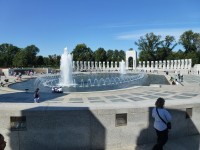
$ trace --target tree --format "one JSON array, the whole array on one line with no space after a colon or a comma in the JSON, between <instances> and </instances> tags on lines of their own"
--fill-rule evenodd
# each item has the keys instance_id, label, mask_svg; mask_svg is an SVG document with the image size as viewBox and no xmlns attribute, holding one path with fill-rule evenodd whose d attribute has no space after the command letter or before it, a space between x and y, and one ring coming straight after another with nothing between
<instances>
[{"instance_id":1,"label":"tree","mask_svg":"<svg viewBox=\"0 0 200 150\"><path fill-rule=\"evenodd\" d=\"M200 40L200 35L199 33L195 33L191 30L187 31L185 31L180 37L179 41L183 46L185 49L185 53L193 52L197 52L197 50L199 50L200 41L199 38Z\"/></svg>"},{"instance_id":2,"label":"tree","mask_svg":"<svg viewBox=\"0 0 200 150\"><path fill-rule=\"evenodd\" d=\"M164 40L162 41L161 46L160 48L159 46L156 52L156 60L164 60L168 59L168 57L171 53L174 48L176 47L177 43L175 42L175 38L172 36L168 36L170 35L166 36Z\"/></svg>"},{"instance_id":3,"label":"tree","mask_svg":"<svg viewBox=\"0 0 200 150\"><path fill-rule=\"evenodd\" d=\"M43 56L37 56L36 59L36 66L41 67L44 65L44 60Z\"/></svg>"},{"instance_id":4,"label":"tree","mask_svg":"<svg viewBox=\"0 0 200 150\"><path fill-rule=\"evenodd\" d=\"M119 51L118 50L114 50L113 57L113 61L119 61Z\"/></svg>"},{"instance_id":5,"label":"tree","mask_svg":"<svg viewBox=\"0 0 200 150\"><path fill-rule=\"evenodd\" d=\"M94 53L95 62L96 61L106 61L107 60L106 51L105 52L104 48L101 48L101 47L97 49Z\"/></svg>"},{"instance_id":6,"label":"tree","mask_svg":"<svg viewBox=\"0 0 200 150\"><path fill-rule=\"evenodd\" d=\"M20 50L21 49L17 47L12 45L13 44L9 44L5 43L3 44L1 44L0 47L0 66L5 67L12 67L13 65L13 59L15 56Z\"/></svg>"},{"instance_id":7,"label":"tree","mask_svg":"<svg viewBox=\"0 0 200 150\"><path fill-rule=\"evenodd\" d=\"M13 60L13 65L16 67L24 67L28 66L27 56L25 50L20 50L15 56Z\"/></svg>"},{"instance_id":8,"label":"tree","mask_svg":"<svg viewBox=\"0 0 200 150\"><path fill-rule=\"evenodd\" d=\"M120 49L118 59L119 61L124 60L125 62L125 53L122 49L121 51Z\"/></svg>"},{"instance_id":9,"label":"tree","mask_svg":"<svg viewBox=\"0 0 200 150\"><path fill-rule=\"evenodd\" d=\"M107 56L107 61L113 61L113 57L114 53L113 50L108 50L106 54Z\"/></svg>"},{"instance_id":10,"label":"tree","mask_svg":"<svg viewBox=\"0 0 200 150\"><path fill-rule=\"evenodd\" d=\"M76 61L90 61L94 60L93 53L91 49L84 44L78 44L72 52L73 56L73 60Z\"/></svg>"},{"instance_id":11,"label":"tree","mask_svg":"<svg viewBox=\"0 0 200 150\"><path fill-rule=\"evenodd\" d=\"M194 66L194 64L199 64L200 62L200 52L199 51L197 52L193 52L195 51L186 53L184 58L187 59L192 59L192 66Z\"/></svg>"},{"instance_id":12,"label":"tree","mask_svg":"<svg viewBox=\"0 0 200 150\"><path fill-rule=\"evenodd\" d=\"M45 57L43 58L44 62L44 66L49 66L50 68L50 61L49 57Z\"/></svg>"},{"instance_id":13,"label":"tree","mask_svg":"<svg viewBox=\"0 0 200 150\"><path fill-rule=\"evenodd\" d=\"M162 41L161 40L160 41L161 37L160 35L156 35L153 33L148 33L144 36L146 37L140 37L140 39L136 42L135 43L138 47L138 48L140 51L140 60L143 61L152 61L156 60L156 58L155 53L160 45L161 45Z\"/></svg>"},{"instance_id":14,"label":"tree","mask_svg":"<svg viewBox=\"0 0 200 150\"><path fill-rule=\"evenodd\" d=\"M60 60L61 56L58 55L58 57L55 53L54 55L50 55L48 56L49 60L49 65L52 67L59 67L60 65Z\"/></svg>"},{"instance_id":15,"label":"tree","mask_svg":"<svg viewBox=\"0 0 200 150\"><path fill-rule=\"evenodd\" d=\"M27 61L26 59L27 63L25 66L33 67L36 63L36 56L38 52L39 54L39 48L38 48L34 45L29 45L31 46L26 46L28 47L24 48L24 50L26 57Z\"/></svg>"}]
</instances>

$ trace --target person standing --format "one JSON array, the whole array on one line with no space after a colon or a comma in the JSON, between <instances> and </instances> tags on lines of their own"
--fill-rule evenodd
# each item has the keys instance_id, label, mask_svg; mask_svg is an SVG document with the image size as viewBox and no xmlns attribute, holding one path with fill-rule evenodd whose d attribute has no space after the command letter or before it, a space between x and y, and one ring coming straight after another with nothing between
<instances>
[{"instance_id":1,"label":"person standing","mask_svg":"<svg viewBox=\"0 0 200 150\"><path fill-rule=\"evenodd\" d=\"M166 123L170 122L172 118L171 114L164 108L165 101L164 99L160 97L160 99L159 97L155 103L155 106L152 111L152 116L155 120L154 121L154 127L156 131L157 137L157 142L154 146L152 150L163 150L163 147L166 143L168 139L168 128Z\"/></svg>"},{"instance_id":2,"label":"person standing","mask_svg":"<svg viewBox=\"0 0 200 150\"><path fill-rule=\"evenodd\" d=\"M37 88L34 93L34 101L35 103L39 103L39 99L40 97L39 92L39 88Z\"/></svg>"},{"instance_id":3,"label":"person standing","mask_svg":"<svg viewBox=\"0 0 200 150\"><path fill-rule=\"evenodd\" d=\"M0 135L0 150L4 150L6 146L6 141L5 143L4 137L1 133Z\"/></svg>"}]
</instances>

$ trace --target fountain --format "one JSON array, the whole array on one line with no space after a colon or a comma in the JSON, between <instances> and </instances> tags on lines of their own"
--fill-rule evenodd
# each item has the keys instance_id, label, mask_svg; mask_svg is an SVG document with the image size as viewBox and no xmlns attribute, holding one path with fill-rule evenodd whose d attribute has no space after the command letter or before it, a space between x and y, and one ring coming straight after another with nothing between
<instances>
[{"instance_id":1,"label":"fountain","mask_svg":"<svg viewBox=\"0 0 200 150\"><path fill-rule=\"evenodd\" d=\"M68 87L73 85L72 72L73 68L72 70L72 56L71 54L67 52L67 48L68 47L64 48L64 52L61 57L60 64L60 74L59 85L62 86L66 86Z\"/></svg>"},{"instance_id":2,"label":"fountain","mask_svg":"<svg viewBox=\"0 0 200 150\"><path fill-rule=\"evenodd\" d=\"M126 69L124 60L123 59L120 63L120 73L122 74L126 74Z\"/></svg>"},{"instance_id":3,"label":"fountain","mask_svg":"<svg viewBox=\"0 0 200 150\"><path fill-rule=\"evenodd\" d=\"M72 60L72 56L69 52L68 54L67 48L64 48L64 52L61 56L60 65L60 74L54 75L56 74L47 74L39 77L35 79L29 81L23 84L24 83L20 84L10 85L14 88L20 89L20 88L24 89L27 85L33 85L35 86L30 86L27 88L34 90L36 87L40 89L40 91L51 92L51 88L57 86L62 86L64 92L78 92L99 91L113 90L127 88L134 86L141 86L148 85L148 76L144 73L126 73L125 66L125 62L122 60L120 63L120 73L88 73L73 73Z\"/></svg>"}]
</instances>

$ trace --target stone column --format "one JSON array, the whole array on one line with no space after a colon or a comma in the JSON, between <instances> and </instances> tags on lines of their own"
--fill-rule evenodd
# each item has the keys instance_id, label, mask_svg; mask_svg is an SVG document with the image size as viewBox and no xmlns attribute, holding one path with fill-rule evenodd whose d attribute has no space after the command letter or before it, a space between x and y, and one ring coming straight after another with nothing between
<instances>
[{"instance_id":1,"label":"stone column","mask_svg":"<svg viewBox=\"0 0 200 150\"><path fill-rule=\"evenodd\" d=\"M76 61L77 65L77 71L81 70L80 69L80 62L78 61Z\"/></svg>"},{"instance_id":2,"label":"stone column","mask_svg":"<svg viewBox=\"0 0 200 150\"><path fill-rule=\"evenodd\" d=\"M158 61L155 61L155 69L158 69Z\"/></svg>"},{"instance_id":3,"label":"stone column","mask_svg":"<svg viewBox=\"0 0 200 150\"><path fill-rule=\"evenodd\" d=\"M175 69L175 66L174 68L175 64L174 60L170 60L169 65L169 69Z\"/></svg>"},{"instance_id":4,"label":"stone column","mask_svg":"<svg viewBox=\"0 0 200 150\"><path fill-rule=\"evenodd\" d=\"M76 69L75 62L74 60L72 63L72 67L74 71Z\"/></svg>"},{"instance_id":5,"label":"stone column","mask_svg":"<svg viewBox=\"0 0 200 150\"><path fill-rule=\"evenodd\" d=\"M96 60L95 63L95 68L97 71L98 68Z\"/></svg>"},{"instance_id":6,"label":"stone column","mask_svg":"<svg viewBox=\"0 0 200 150\"><path fill-rule=\"evenodd\" d=\"M184 59L181 59L181 69L184 69L185 67Z\"/></svg>"},{"instance_id":7,"label":"stone column","mask_svg":"<svg viewBox=\"0 0 200 150\"><path fill-rule=\"evenodd\" d=\"M159 61L159 69L162 69L162 61Z\"/></svg>"},{"instance_id":8,"label":"stone column","mask_svg":"<svg viewBox=\"0 0 200 150\"><path fill-rule=\"evenodd\" d=\"M109 69L110 68L109 61L107 61L107 69Z\"/></svg>"},{"instance_id":9,"label":"stone column","mask_svg":"<svg viewBox=\"0 0 200 150\"><path fill-rule=\"evenodd\" d=\"M140 70L142 68L141 64L141 61L139 61L139 66Z\"/></svg>"},{"instance_id":10,"label":"stone column","mask_svg":"<svg viewBox=\"0 0 200 150\"><path fill-rule=\"evenodd\" d=\"M86 71L87 68L87 64L86 63L88 62L84 61L84 67L83 67Z\"/></svg>"},{"instance_id":11,"label":"stone column","mask_svg":"<svg viewBox=\"0 0 200 150\"><path fill-rule=\"evenodd\" d=\"M191 69L192 65L192 59L188 59L188 69Z\"/></svg>"},{"instance_id":12,"label":"stone column","mask_svg":"<svg viewBox=\"0 0 200 150\"><path fill-rule=\"evenodd\" d=\"M111 61L111 69L113 69L113 61Z\"/></svg>"},{"instance_id":13,"label":"stone column","mask_svg":"<svg viewBox=\"0 0 200 150\"><path fill-rule=\"evenodd\" d=\"M84 68L84 63L85 62L81 61L81 70L85 69Z\"/></svg>"},{"instance_id":14,"label":"stone column","mask_svg":"<svg viewBox=\"0 0 200 150\"><path fill-rule=\"evenodd\" d=\"M178 65L177 60L174 60L174 69L177 69L178 67Z\"/></svg>"},{"instance_id":15,"label":"stone column","mask_svg":"<svg viewBox=\"0 0 200 150\"><path fill-rule=\"evenodd\" d=\"M116 61L115 63L115 69L117 69L118 68L117 63Z\"/></svg>"},{"instance_id":16,"label":"stone column","mask_svg":"<svg viewBox=\"0 0 200 150\"><path fill-rule=\"evenodd\" d=\"M149 61L147 61L147 69L151 68L150 67L149 65Z\"/></svg>"},{"instance_id":17,"label":"stone column","mask_svg":"<svg viewBox=\"0 0 200 150\"><path fill-rule=\"evenodd\" d=\"M151 68L153 71L154 67L154 61L151 61Z\"/></svg>"},{"instance_id":18,"label":"stone column","mask_svg":"<svg viewBox=\"0 0 200 150\"><path fill-rule=\"evenodd\" d=\"M166 60L163 60L163 67L161 68L166 69Z\"/></svg>"},{"instance_id":19,"label":"stone column","mask_svg":"<svg viewBox=\"0 0 200 150\"><path fill-rule=\"evenodd\" d=\"M94 63L95 62L91 61L91 69L94 69Z\"/></svg>"},{"instance_id":20,"label":"stone column","mask_svg":"<svg viewBox=\"0 0 200 150\"><path fill-rule=\"evenodd\" d=\"M105 70L106 69L105 62L104 60L103 62L103 70Z\"/></svg>"},{"instance_id":21,"label":"stone column","mask_svg":"<svg viewBox=\"0 0 200 150\"><path fill-rule=\"evenodd\" d=\"M90 70L91 70L90 61L87 62L88 68Z\"/></svg>"},{"instance_id":22,"label":"stone column","mask_svg":"<svg viewBox=\"0 0 200 150\"><path fill-rule=\"evenodd\" d=\"M146 65L145 67L145 62L144 60L142 65L144 66L141 68L145 69Z\"/></svg>"},{"instance_id":23,"label":"stone column","mask_svg":"<svg viewBox=\"0 0 200 150\"><path fill-rule=\"evenodd\" d=\"M170 60L167 60L167 69L170 69Z\"/></svg>"},{"instance_id":24,"label":"stone column","mask_svg":"<svg viewBox=\"0 0 200 150\"><path fill-rule=\"evenodd\" d=\"M181 69L181 60L180 59L177 61L178 65L178 69Z\"/></svg>"},{"instance_id":25,"label":"stone column","mask_svg":"<svg viewBox=\"0 0 200 150\"><path fill-rule=\"evenodd\" d=\"M189 59L185 59L184 62L185 65L185 69L188 69L188 61L187 60Z\"/></svg>"},{"instance_id":26,"label":"stone column","mask_svg":"<svg viewBox=\"0 0 200 150\"><path fill-rule=\"evenodd\" d=\"M102 68L102 64L100 60L99 62L99 68L101 71Z\"/></svg>"}]
</instances>

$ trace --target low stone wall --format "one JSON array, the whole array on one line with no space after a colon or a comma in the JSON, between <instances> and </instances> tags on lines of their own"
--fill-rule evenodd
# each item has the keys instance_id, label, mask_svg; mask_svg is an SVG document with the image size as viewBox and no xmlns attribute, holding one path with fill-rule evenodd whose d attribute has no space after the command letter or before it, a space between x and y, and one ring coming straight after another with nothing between
<instances>
[{"instance_id":1,"label":"low stone wall","mask_svg":"<svg viewBox=\"0 0 200 150\"><path fill-rule=\"evenodd\" d=\"M43 106L38 105L31 109L32 105L27 106L27 109L18 110L20 103L17 108L13 104L13 108L0 108L0 132L4 135L7 142L6 150L42 150L49 149L47 150L64 149L78 149L82 150L95 149L123 149L121 148L133 149L137 145L154 142L156 141L156 136L153 127L153 120L151 116L151 112L152 108L119 108L93 109L86 107L77 107ZM186 105L180 105L167 108L173 116L172 125L172 129L169 133L169 138L175 138L198 134L200 130L200 123L199 119L200 109L200 104L188 104Z\"/></svg>"}]
</instances>

